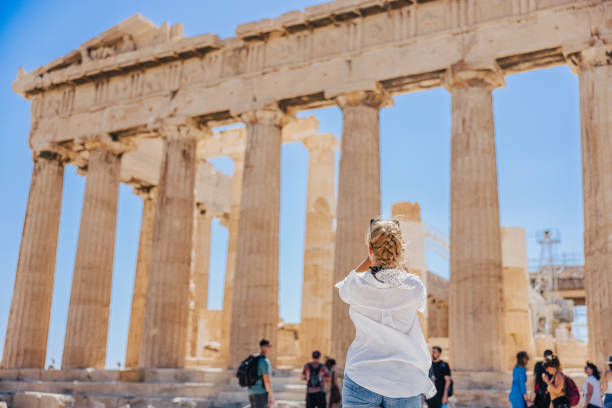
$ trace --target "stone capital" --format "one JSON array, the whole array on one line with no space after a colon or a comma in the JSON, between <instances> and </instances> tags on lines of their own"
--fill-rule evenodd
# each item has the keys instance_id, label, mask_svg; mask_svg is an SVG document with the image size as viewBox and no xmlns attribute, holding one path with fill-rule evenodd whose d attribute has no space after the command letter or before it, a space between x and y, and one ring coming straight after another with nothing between
<instances>
[{"instance_id":1,"label":"stone capital","mask_svg":"<svg viewBox=\"0 0 612 408\"><path fill-rule=\"evenodd\" d=\"M274 125L272 126L282 127L291 121L292 118L278 107L268 107L270 108L255 109L238 114L239 118L246 124L257 124L255 123Z\"/></svg>"},{"instance_id":2,"label":"stone capital","mask_svg":"<svg viewBox=\"0 0 612 408\"><path fill-rule=\"evenodd\" d=\"M393 97L383 90L382 89L374 91L370 90L360 91L353 91L338 95L333 98L341 109L345 109L346 107L359 106L361 105L379 109L393 105Z\"/></svg>"},{"instance_id":3,"label":"stone capital","mask_svg":"<svg viewBox=\"0 0 612 408\"><path fill-rule=\"evenodd\" d=\"M57 161L62 165L67 163L71 160L73 155L72 151L62 147L58 146L49 146L33 150L33 161L35 162L40 158L48 160L53 160Z\"/></svg>"},{"instance_id":4,"label":"stone capital","mask_svg":"<svg viewBox=\"0 0 612 408\"><path fill-rule=\"evenodd\" d=\"M459 87L482 87L492 89L505 86L505 80L504 73L495 62L488 63L472 64L461 62L452 65L448 68L443 76L442 81L444 85L448 90Z\"/></svg>"},{"instance_id":5,"label":"stone capital","mask_svg":"<svg viewBox=\"0 0 612 408\"><path fill-rule=\"evenodd\" d=\"M301 140L305 147L310 151L331 151L339 149L339 141L333 134L327 133L321 134L316 134L306 137Z\"/></svg>"},{"instance_id":6,"label":"stone capital","mask_svg":"<svg viewBox=\"0 0 612 408\"><path fill-rule=\"evenodd\" d=\"M100 150L107 151L121 157L125 153L133 150L137 147L128 137L120 140L112 137L108 134L101 134L93 137L89 137L85 139L77 140L77 144L81 145L85 151L89 151Z\"/></svg>"},{"instance_id":7,"label":"stone capital","mask_svg":"<svg viewBox=\"0 0 612 408\"><path fill-rule=\"evenodd\" d=\"M144 201L151 200L155 201L157 197L157 187L149 185L142 184L133 187L133 193L138 196Z\"/></svg>"},{"instance_id":8,"label":"stone capital","mask_svg":"<svg viewBox=\"0 0 612 408\"><path fill-rule=\"evenodd\" d=\"M207 126L196 123L197 122L191 119L181 118L172 118L162 121L158 130L160 136L165 140L171 141L186 140L199 140L213 133L211 131Z\"/></svg>"},{"instance_id":9,"label":"stone capital","mask_svg":"<svg viewBox=\"0 0 612 408\"><path fill-rule=\"evenodd\" d=\"M571 68L576 75L600 66L612 65L612 45L606 44L602 41L598 40L591 46L587 48L575 51L573 50L571 46L565 46L563 47L566 52L566 57Z\"/></svg>"}]
</instances>

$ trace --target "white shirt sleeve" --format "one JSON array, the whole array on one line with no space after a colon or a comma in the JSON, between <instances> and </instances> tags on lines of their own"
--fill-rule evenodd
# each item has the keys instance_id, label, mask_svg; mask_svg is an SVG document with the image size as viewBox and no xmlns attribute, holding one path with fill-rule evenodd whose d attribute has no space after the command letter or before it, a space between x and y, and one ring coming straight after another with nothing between
<instances>
[{"instance_id":1,"label":"white shirt sleeve","mask_svg":"<svg viewBox=\"0 0 612 408\"><path fill-rule=\"evenodd\" d=\"M350 288L351 288L353 282L357 276L355 270L352 270L343 280L335 284L335 287L339 289L339 295L342 301L348 304L351 304Z\"/></svg>"},{"instance_id":2,"label":"white shirt sleeve","mask_svg":"<svg viewBox=\"0 0 612 408\"><path fill-rule=\"evenodd\" d=\"M425 313L427 302L427 294L426 289L420 278L419 278L415 276L415 277L418 282L415 289L415 293L418 298L417 303L417 310L422 313Z\"/></svg>"}]
</instances>

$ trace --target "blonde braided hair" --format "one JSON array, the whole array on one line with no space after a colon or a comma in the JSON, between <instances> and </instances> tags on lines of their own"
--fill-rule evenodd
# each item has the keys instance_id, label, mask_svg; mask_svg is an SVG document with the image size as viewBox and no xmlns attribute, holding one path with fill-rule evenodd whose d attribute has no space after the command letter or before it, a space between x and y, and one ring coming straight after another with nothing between
<instances>
[{"instance_id":1,"label":"blonde braided hair","mask_svg":"<svg viewBox=\"0 0 612 408\"><path fill-rule=\"evenodd\" d=\"M384 220L377 218L371 222L367 235L366 243L372 247L374 255L380 264L381 269L390 269L394 268L401 269L405 269L404 260L404 243L398 221L392 220Z\"/></svg>"}]
</instances>

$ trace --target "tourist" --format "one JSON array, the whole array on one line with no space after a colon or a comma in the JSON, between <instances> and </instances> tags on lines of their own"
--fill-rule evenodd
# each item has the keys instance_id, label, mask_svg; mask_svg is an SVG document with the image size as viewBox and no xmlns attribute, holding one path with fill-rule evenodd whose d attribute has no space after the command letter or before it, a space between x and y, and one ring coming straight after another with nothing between
<instances>
[{"instance_id":1,"label":"tourist","mask_svg":"<svg viewBox=\"0 0 612 408\"><path fill-rule=\"evenodd\" d=\"M342 394L342 407L347 408L388 407L391 403L394 408L415 408L422 406L422 394L431 399L436 393L434 385L427 376L431 361L418 319L417 311L424 311L427 299L425 287L418 276L407 272L403 265L404 247L399 222L373 218L370 223L366 242L368 255L344 280L336 284L341 300L350 305L348 313L356 328L356 336L347 353Z\"/></svg>"},{"instance_id":2,"label":"tourist","mask_svg":"<svg viewBox=\"0 0 612 408\"><path fill-rule=\"evenodd\" d=\"M550 404L550 396L547 389L547 385L542 378L542 374L548 375L545 370L543 366L544 363L552 358L553 354L552 350L548 349L544 351L544 360L536 362L534 369L534 392L535 390L534 406L537 408L549 408Z\"/></svg>"},{"instance_id":3,"label":"tourist","mask_svg":"<svg viewBox=\"0 0 612 408\"><path fill-rule=\"evenodd\" d=\"M267 356L271 347L270 341L263 339L259 342L260 352L260 356L264 356L258 359L258 363L257 370L258 378L254 385L248 387L250 407L253 408L265 408L268 406L273 406L274 400L271 379L270 380L271 368L271 364L267 357Z\"/></svg>"},{"instance_id":4,"label":"tourist","mask_svg":"<svg viewBox=\"0 0 612 408\"><path fill-rule=\"evenodd\" d=\"M612 408L612 354L610 354L608 362L608 369L604 374L603 378L601 382L602 391L605 395L604 406L606 408Z\"/></svg>"},{"instance_id":5,"label":"tourist","mask_svg":"<svg viewBox=\"0 0 612 408\"><path fill-rule=\"evenodd\" d=\"M335 370L336 362L334 359L328 358L325 363L326 366L331 375L328 408L336 408L340 405L341 401L341 395L337 379L337 374Z\"/></svg>"},{"instance_id":6,"label":"tourist","mask_svg":"<svg viewBox=\"0 0 612 408\"><path fill-rule=\"evenodd\" d=\"M565 377L562 372L559 359L553 355L550 359L544 362L543 366L546 371L541 377L542 379L547 385L548 390L553 408L571 408L569 400L565 392Z\"/></svg>"},{"instance_id":7,"label":"tourist","mask_svg":"<svg viewBox=\"0 0 612 408\"><path fill-rule=\"evenodd\" d=\"M602 408L601 387L599 382L600 378L600 374L598 369L592 362L587 362L585 368L585 372L587 375L587 379L583 385L584 404L584 408L593 408L597 407Z\"/></svg>"},{"instance_id":8,"label":"tourist","mask_svg":"<svg viewBox=\"0 0 612 408\"><path fill-rule=\"evenodd\" d=\"M450 396L451 378L451 371L449 365L445 361L441 360L442 348L438 346L434 346L431 351L432 363L429 372L429 377L435 385L436 391L436 395L426 401L429 408L441 408L443 404L448 404L448 397Z\"/></svg>"},{"instance_id":9,"label":"tourist","mask_svg":"<svg viewBox=\"0 0 612 408\"><path fill-rule=\"evenodd\" d=\"M525 351L521 351L516 356L517 363L514 367L513 372L512 388L509 396L509 400L513 408L527 408L529 402L526 387L526 366L529 360L529 356Z\"/></svg>"},{"instance_id":10,"label":"tourist","mask_svg":"<svg viewBox=\"0 0 612 408\"><path fill-rule=\"evenodd\" d=\"M302 376L302 380L307 381L306 404L306 408L327 408L325 389L325 381L330 378L330 374L326 366L320 362L321 355L319 351L314 351L312 354L313 361L306 364L303 369Z\"/></svg>"}]
</instances>

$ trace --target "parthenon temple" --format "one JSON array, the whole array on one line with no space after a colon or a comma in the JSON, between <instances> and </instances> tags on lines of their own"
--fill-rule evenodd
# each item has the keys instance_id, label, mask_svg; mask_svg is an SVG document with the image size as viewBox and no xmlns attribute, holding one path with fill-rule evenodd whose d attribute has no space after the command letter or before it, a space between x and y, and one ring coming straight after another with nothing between
<instances>
[{"instance_id":1,"label":"parthenon temple","mask_svg":"<svg viewBox=\"0 0 612 408\"><path fill-rule=\"evenodd\" d=\"M153 406L182 406L174 397L190 399L198 406L242 406L247 396L235 385L234 370L262 337L273 343L271 361L277 376L290 378L315 348L337 359L340 368L355 332L347 308L332 287L363 258L365 226L381 212L380 164L379 149L379 111L393 104L395 94L445 87L452 98L449 281L427 272L424 255L427 231L417 203L397 202L392 209L409 241L407 260L411 271L420 275L429 291L428 309L419 319L426 335L450 348L459 406L507 406L506 394L494 386L507 380L515 352L522 349L534 354L552 342L534 337L524 229L500 226L492 90L505 86L505 75L567 63L579 80L583 179L584 221L584 294L588 315L588 344L583 355L603 366L612 350L612 37L612 3L606 0L337 0L236 27L234 38L220 39L215 33L184 37L182 24L156 26L138 13L55 60L28 73L21 68L12 89L31 102L31 129L28 140L34 164L0 372L0 392L15 406L134 406L145 401ZM281 144L301 141L309 153L302 297L318 301L303 303L299 325L279 322L278 292ZM144 203L124 369L105 369L119 184L129 184ZM75 165L86 181L61 368L45 369L64 174L67 164ZM229 231L222 311L207 310L211 221L216 216ZM298 112L337 105L342 111L342 136L320 132L316 117L297 117ZM277 380L279 403L303 402L303 394ZM216 171L209 159L230 156L235 169L232 176ZM335 152L340 151L339 174L335 166Z\"/></svg>"}]
</instances>

